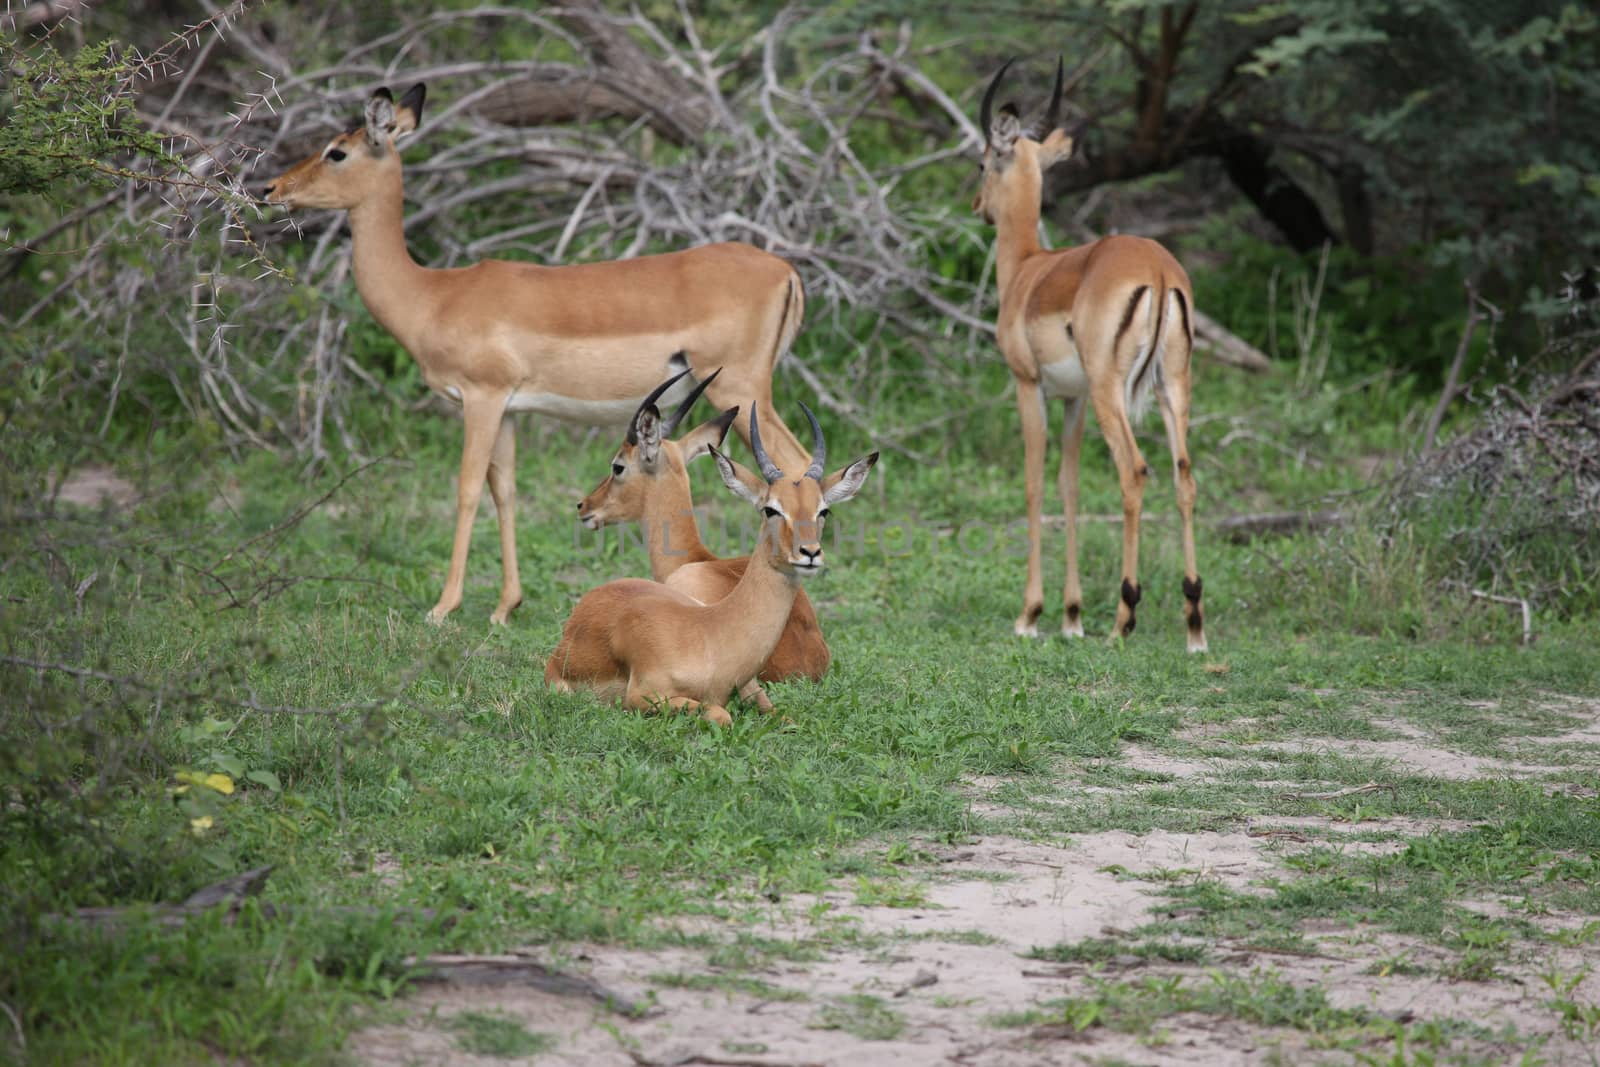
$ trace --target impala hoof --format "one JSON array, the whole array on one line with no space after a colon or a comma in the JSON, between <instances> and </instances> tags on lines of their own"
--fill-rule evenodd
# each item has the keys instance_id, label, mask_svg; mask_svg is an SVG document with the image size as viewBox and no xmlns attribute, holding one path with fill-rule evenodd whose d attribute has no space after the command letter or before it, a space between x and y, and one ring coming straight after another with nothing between
<instances>
[{"instance_id":1,"label":"impala hoof","mask_svg":"<svg viewBox=\"0 0 1600 1067\"><path fill-rule=\"evenodd\" d=\"M1201 654L1208 652L1208 646L1207 641L1203 634L1198 636L1190 634L1187 644L1187 651L1191 654Z\"/></svg>"},{"instance_id":2,"label":"impala hoof","mask_svg":"<svg viewBox=\"0 0 1600 1067\"><path fill-rule=\"evenodd\" d=\"M1074 621L1063 622L1061 630L1062 637L1069 640L1078 639L1084 639L1085 633L1081 621Z\"/></svg>"},{"instance_id":3,"label":"impala hoof","mask_svg":"<svg viewBox=\"0 0 1600 1067\"><path fill-rule=\"evenodd\" d=\"M425 619L429 624L436 626L443 624L449 615L449 611L436 606L427 612Z\"/></svg>"},{"instance_id":4,"label":"impala hoof","mask_svg":"<svg viewBox=\"0 0 1600 1067\"><path fill-rule=\"evenodd\" d=\"M1014 635L1019 637L1036 638L1039 636L1036 622L1026 622L1020 619L1014 623Z\"/></svg>"}]
</instances>

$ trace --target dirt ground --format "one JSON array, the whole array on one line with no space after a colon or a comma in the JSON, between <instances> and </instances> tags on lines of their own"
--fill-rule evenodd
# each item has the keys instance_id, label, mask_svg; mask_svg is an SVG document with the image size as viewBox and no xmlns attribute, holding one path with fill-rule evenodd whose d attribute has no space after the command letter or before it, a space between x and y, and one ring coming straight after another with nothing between
<instances>
[{"instance_id":1,"label":"dirt ground","mask_svg":"<svg viewBox=\"0 0 1600 1067\"><path fill-rule=\"evenodd\" d=\"M1016 1021L1015 1013L1067 996L1082 996L1094 980L1174 976L1205 983L1215 975L1273 976L1298 986L1319 987L1336 1008L1360 1008L1392 1021L1463 1020L1495 1032L1513 1026L1518 1039L1502 1048L1481 1039L1436 1062L1516 1062L1536 1040L1540 1064L1593 1064L1597 1052L1564 1035L1542 972L1584 976L1566 995L1576 1002L1600 1002L1600 944L1580 937L1536 960L1504 959L1488 981L1464 981L1440 975L1450 953L1434 945L1355 924L1324 922L1301 930L1311 949L1279 950L1246 944L1211 944L1204 963L1176 963L1130 955L1067 965L1026 958L1029 949L1119 936L1161 915L1161 882L1135 876L1176 870L1244 892L1263 892L1264 879L1291 874L1284 862L1312 839L1375 852L1403 847L1403 837L1462 830L1467 825L1400 818L1341 825L1316 816L1253 819L1244 829L1223 833L1099 832L1042 842L994 834L954 846L920 843L922 888L910 907L867 906L847 885L822 897L789 897L774 903L754 926L697 921L692 932L731 942L738 934L818 946L819 957L796 962L768 957L754 968L720 969L704 950L568 946L560 959L527 954L651 1006L641 1018L617 1014L592 999L507 986L434 985L410 996L401 1005L405 1018L361 1030L349 1051L369 1065L503 1064L517 1061L466 1052L448 1022L466 1012L500 1016L551 1039L551 1048L522 1062L581 1065L959 1065L1359 1063L1362 1049L1329 1050L1302 1029L1257 1026L1226 1015L1168 1014L1144 1034ZM1440 748L1419 731L1406 729L1404 739L1355 746L1408 771L1442 777L1541 774L1536 748L1522 761L1502 763ZM1188 780L1209 780L1228 760L1178 759L1128 746L1119 765ZM1430 1064L1375 1037L1367 1062ZM979 815L1005 815L986 780L968 784ZM1582 916L1537 916L1546 927L1579 928ZM1593 720L1571 735L1548 739L1562 744L1594 738ZM1402 973L1383 973L1380 960L1406 959ZM1461 902L1493 915L1499 901ZM1299 739L1273 745L1311 747L1318 741Z\"/></svg>"}]
</instances>

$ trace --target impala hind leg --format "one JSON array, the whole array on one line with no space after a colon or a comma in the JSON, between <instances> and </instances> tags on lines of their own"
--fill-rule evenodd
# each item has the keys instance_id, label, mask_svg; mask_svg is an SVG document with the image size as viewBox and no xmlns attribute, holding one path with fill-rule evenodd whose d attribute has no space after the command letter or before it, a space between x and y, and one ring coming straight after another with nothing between
<instances>
[{"instance_id":1,"label":"impala hind leg","mask_svg":"<svg viewBox=\"0 0 1600 1067\"><path fill-rule=\"evenodd\" d=\"M1024 463L1028 542L1028 558L1023 610L1014 623L1014 633L1019 636L1037 637L1037 622L1043 608L1043 594L1041 560L1041 514L1044 471L1046 422L1043 395L1037 382L1023 381L1020 377L1017 381L1017 400L1024 446Z\"/></svg>"},{"instance_id":2,"label":"impala hind leg","mask_svg":"<svg viewBox=\"0 0 1600 1067\"><path fill-rule=\"evenodd\" d=\"M502 394L468 394L463 397L464 443L457 494L457 519L451 558L445 585L439 601L428 614L429 621L439 623L460 605L464 589L465 569L472 529L504 411L506 396Z\"/></svg>"},{"instance_id":3,"label":"impala hind leg","mask_svg":"<svg viewBox=\"0 0 1600 1067\"><path fill-rule=\"evenodd\" d=\"M1174 476L1180 520L1184 568L1183 590L1185 598L1184 614L1187 627L1187 652L1204 653L1208 647L1203 625L1202 584L1198 574L1193 523L1193 513L1197 492L1186 442L1190 398L1189 357L1186 345L1181 342L1169 348L1181 354L1181 359L1169 358L1164 366L1158 393L1169 445L1174 465Z\"/></svg>"},{"instance_id":4,"label":"impala hind leg","mask_svg":"<svg viewBox=\"0 0 1600 1067\"><path fill-rule=\"evenodd\" d=\"M1066 532L1066 575L1063 594L1064 608L1062 631L1064 637L1082 637L1084 633L1082 621L1082 594L1080 581L1077 530L1077 514L1080 471L1080 455L1088 403L1085 397L1069 397L1064 399L1065 419L1061 434L1062 453L1058 475L1058 491L1062 502Z\"/></svg>"},{"instance_id":5,"label":"impala hind leg","mask_svg":"<svg viewBox=\"0 0 1600 1067\"><path fill-rule=\"evenodd\" d=\"M1095 414L1112 454L1118 473L1123 505L1123 554L1120 596L1112 638L1131 636L1136 624L1136 607L1142 595L1138 579L1138 552L1143 490L1150 471L1138 447L1126 410L1121 382L1113 380L1096 389L1093 394Z\"/></svg>"},{"instance_id":6,"label":"impala hind leg","mask_svg":"<svg viewBox=\"0 0 1600 1067\"><path fill-rule=\"evenodd\" d=\"M503 414L490 457L487 476L489 488L496 508L502 559L502 587L498 604L490 619L492 624L505 625L509 615L522 601L515 532L515 424L510 414Z\"/></svg>"}]
</instances>

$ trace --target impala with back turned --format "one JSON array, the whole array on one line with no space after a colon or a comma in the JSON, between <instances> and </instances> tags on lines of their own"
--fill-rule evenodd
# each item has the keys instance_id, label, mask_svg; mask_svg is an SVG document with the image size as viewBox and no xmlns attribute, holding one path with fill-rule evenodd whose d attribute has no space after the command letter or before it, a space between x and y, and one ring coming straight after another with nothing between
<instances>
[{"instance_id":1,"label":"impala with back turned","mask_svg":"<svg viewBox=\"0 0 1600 1067\"><path fill-rule=\"evenodd\" d=\"M1041 567L1041 517L1048 400L1061 399L1064 409L1058 482L1066 526L1066 571L1062 633L1068 637L1083 636L1076 524L1080 452L1087 409L1091 404L1118 471L1123 507L1122 581L1113 638L1132 634L1141 593L1137 570L1142 497L1150 471L1135 439L1133 423L1152 394L1159 401L1173 462L1181 527L1188 651L1207 649L1193 528L1196 488L1186 444L1193 337L1193 296L1188 276L1174 257L1157 242L1134 236L1109 236L1078 248L1043 248L1039 239L1043 171L1071 156L1075 140L1059 123L1064 77L1059 60L1050 104L1037 128L1025 128L1014 105L992 106L1010 60L995 74L982 99L980 122L986 140L975 210L996 228L996 274L999 293L998 344L1015 381L1023 441L1029 551L1023 608L1013 627L1018 635L1034 636L1043 606Z\"/></svg>"}]
</instances>

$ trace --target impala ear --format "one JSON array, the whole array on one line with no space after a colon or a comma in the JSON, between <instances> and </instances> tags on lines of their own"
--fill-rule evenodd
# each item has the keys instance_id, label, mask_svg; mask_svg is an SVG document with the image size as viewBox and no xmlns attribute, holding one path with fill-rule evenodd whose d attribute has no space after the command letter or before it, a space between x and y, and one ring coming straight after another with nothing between
<instances>
[{"instance_id":1,"label":"impala ear","mask_svg":"<svg viewBox=\"0 0 1600 1067\"><path fill-rule=\"evenodd\" d=\"M1016 108L1009 103L1002 106L999 113L992 123L989 133L988 147L993 156L999 161L1008 161L1014 152L1016 142L1022 133L1022 126Z\"/></svg>"},{"instance_id":2,"label":"impala ear","mask_svg":"<svg viewBox=\"0 0 1600 1067\"><path fill-rule=\"evenodd\" d=\"M653 467L658 459L662 437L662 425L661 414L652 403L637 413L634 424L640 463L647 467Z\"/></svg>"},{"instance_id":3,"label":"impala ear","mask_svg":"<svg viewBox=\"0 0 1600 1067\"><path fill-rule=\"evenodd\" d=\"M424 83L417 83L404 94L395 113L394 126L392 135L397 141L411 134L420 124L424 101L426 96L426 88Z\"/></svg>"},{"instance_id":4,"label":"impala ear","mask_svg":"<svg viewBox=\"0 0 1600 1067\"><path fill-rule=\"evenodd\" d=\"M721 452L714 446L707 445L707 450L716 462L721 479L727 488L746 502L758 507L762 506L766 498L767 488L765 481Z\"/></svg>"},{"instance_id":5,"label":"impala ear","mask_svg":"<svg viewBox=\"0 0 1600 1067\"><path fill-rule=\"evenodd\" d=\"M685 463L709 453L711 448L721 446L740 408L736 406L723 412L717 417L702 424L680 437L678 443Z\"/></svg>"},{"instance_id":6,"label":"impala ear","mask_svg":"<svg viewBox=\"0 0 1600 1067\"><path fill-rule=\"evenodd\" d=\"M854 497L864 485L869 473L879 458L879 452L875 451L855 461L838 471L826 477L823 482L823 502L828 505L844 502Z\"/></svg>"},{"instance_id":7,"label":"impala ear","mask_svg":"<svg viewBox=\"0 0 1600 1067\"><path fill-rule=\"evenodd\" d=\"M1071 132L1064 128L1052 129L1040 144L1039 157L1041 169L1047 169L1055 164L1071 157L1075 148L1077 127Z\"/></svg>"},{"instance_id":8,"label":"impala ear","mask_svg":"<svg viewBox=\"0 0 1600 1067\"><path fill-rule=\"evenodd\" d=\"M396 121L396 112L392 95L387 87L379 87L369 99L365 107L365 134L368 142L375 149L381 150L392 136Z\"/></svg>"}]
</instances>

